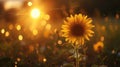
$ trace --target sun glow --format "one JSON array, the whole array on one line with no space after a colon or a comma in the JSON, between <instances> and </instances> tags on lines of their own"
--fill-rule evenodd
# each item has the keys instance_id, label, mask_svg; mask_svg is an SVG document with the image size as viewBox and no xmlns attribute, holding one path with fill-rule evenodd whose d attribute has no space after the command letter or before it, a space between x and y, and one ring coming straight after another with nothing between
<instances>
[{"instance_id":1,"label":"sun glow","mask_svg":"<svg viewBox=\"0 0 120 67\"><path fill-rule=\"evenodd\" d=\"M32 8L31 14L32 18L36 19L37 18L40 16L40 10L36 8L34 8L33 10Z\"/></svg>"}]
</instances>

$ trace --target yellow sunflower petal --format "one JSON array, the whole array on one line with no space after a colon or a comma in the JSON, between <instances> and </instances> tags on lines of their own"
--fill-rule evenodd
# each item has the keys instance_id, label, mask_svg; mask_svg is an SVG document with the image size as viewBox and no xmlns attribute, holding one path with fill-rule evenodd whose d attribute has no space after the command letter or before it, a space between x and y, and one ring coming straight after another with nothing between
<instances>
[{"instance_id":1,"label":"yellow sunflower petal","mask_svg":"<svg viewBox=\"0 0 120 67\"><path fill-rule=\"evenodd\" d=\"M91 30L86 30L90 33L95 33Z\"/></svg>"},{"instance_id":2,"label":"yellow sunflower petal","mask_svg":"<svg viewBox=\"0 0 120 67\"><path fill-rule=\"evenodd\" d=\"M83 17L84 22L87 18L87 16L83 16Z\"/></svg>"},{"instance_id":3,"label":"yellow sunflower petal","mask_svg":"<svg viewBox=\"0 0 120 67\"><path fill-rule=\"evenodd\" d=\"M75 15L74 19L74 23L79 23L75 21L77 21L77 15Z\"/></svg>"},{"instance_id":4,"label":"yellow sunflower petal","mask_svg":"<svg viewBox=\"0 0 120 67\"><path fill-rule=\"evenodd\" d=\"M91 28L96 27L94 25L90 24L86 26L90 27L88 28Z\"/></svg>"},{"instance_id":5,"label":"yellow sunflower petal","mask_svg":"<svg viewBox=\"0 0 120 67\"><path fill-rule=\"evenodd\" d=\"M62 32L69 32L69 30L65 29L63 30L60 31Z\"/></svg>"},{"instance_id":6,"label":"yellow sunflower petal","mask_svg":"<svg viewBox=\"0 0 120 67\"><path fill-rule=\"evenodd\" d=\"M81 46L82 42L81 37L79 40L79 43Z\"/></svg>"},{"instance_id":7,"label":"yellow sunflower petal","mask_svg":"<svg viewBox=\"0 0 120 67\"><path fill-rule=\"evenodd\" d=\"M76 38L73 37L72 42L73 43L75 43L76 39Z\"/></svg>"},{"instance_id":8,"label":"yellow sunflower petal","mask_svg":"<svg viewBox=\"0 0 120 67\"><path fill-rule=\"evenodd\" d=\"M80 19L82 18L82 14L80 14L78 15Z\"/></svg>"},{"instance_id":9,"label":"yellow sunflower petal","mask_svg":"<svg viewBox=\"0 0 120 67\"><path fill-rule=\"evenodd\" d=\"M67 43L71 43L71 41L69 37L64 40L69 42Z\"/></svg>"},{"instance_id":10,"label":"yellow sunflower petal","mask_svg":"<svg viewBox=\"0 0 120 67\"><path fill-rule=\"evenodd\" d=\"M69 37L70 36L66 33L65 33L61 36L65 37Z\"/></svg>"},{"instance_id":11,"label":"yellow sunflower petal","mask_svg":"<svg viewBox=\"0 0 120 67\"><path fill-rule=\"evenodd\" d=\"M64 24L67 24L68 22L64 20Z\"/></svg>"},{"instance_id":12,"label":"yellow sunflower petal","mask_svg":"<svg viewBox=\"0 0 120 67\"><path fill-rule=\"evenodd\" d=\"M82 43L81 45L85 44L84 43L84 37L80 39L82 40L81 44Z\"/></svg>"},{"instance_id":13,"label":"yellow sunflower petal","mask_svg":"<svg viewBox=\"0 0 120 67\"><path fill-rule=\"evenodd\" d=\"M80 23L82 20L82 14L80 14L78 15L79 21Z\"/></svg>"},{"instance_id":14,"label":"yellow sunflower petal","mask_svg":"<svg viewBox=\"0 0 120 67\"><path fill-rule=\"evenodd\" d=\"M75 43L77 46L79 43L78 39Z\"/></svg>"},{"instance_id":15,"label":"yellow sunflower petal","mask_svg":"<svg viewBox=\"0 0 120 67\"><path fill-rule=\"evenodd\" d=\"M94 36L93 35L89 33L88 36L90 37Z\"/></svg>"},{"instance_id":16,"label":"yellow sunflower petal","mask_svg":"<svg viewBox=\"0 0 120 67\"><path fill-rule=\"evenodd\" d=\"M87 35L83 36L88 40L90 40L88 36Z\"/></svg>"},{"instance_id":17,"label":"yellow sunflower petal","mask_svg":"<svg viewBox=\"0 0 120 67\"><path fill-rule=\"evenodd\" d=\"M62 25L62 28L69 28L69 26L67 25Z\"/></svg>"},{"instance_id":18,"label":"yellow sunflower petal","mask_svg":"<svg viewBox=\"0 0 120 67\"><path fill-rule=\"evenodd\" d=\"M67 20L69 23L74 22L74 17L72 15L69 17L67 17Z\"/></svg>"},{"instance_id":19,"label":"yellow sunflower petal","mask_svg":"<svg viewBox=\"0 0 120 67\"><path fill-rule=\"evenodd\" d=\"M85 22L87 23L85 24L90 24L92 22L91 18L88 18Z\"/></svg>"}]
</instances>

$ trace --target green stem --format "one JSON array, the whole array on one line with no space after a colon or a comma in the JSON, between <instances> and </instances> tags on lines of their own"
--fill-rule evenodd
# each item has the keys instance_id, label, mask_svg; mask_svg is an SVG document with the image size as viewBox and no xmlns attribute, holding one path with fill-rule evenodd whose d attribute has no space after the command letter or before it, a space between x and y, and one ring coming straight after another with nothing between
<instances>
[{"instance_id":1,"label":"green stem","mask_svg":"<svg viewBox=\"0 0 120 67\"><path fill-rule=\"evenodd\" d=\"M79 67L79 48L77 47L75 48L76 58L76 67Z\"/></svg>"}]
</instances>

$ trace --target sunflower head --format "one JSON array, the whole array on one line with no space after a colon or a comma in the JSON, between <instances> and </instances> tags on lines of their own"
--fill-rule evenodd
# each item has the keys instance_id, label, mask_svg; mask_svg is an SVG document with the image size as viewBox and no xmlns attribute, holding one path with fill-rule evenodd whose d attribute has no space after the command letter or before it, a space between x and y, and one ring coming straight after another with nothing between
<instances>
[{"instance_id":1,"label":"sunflower head","mask_svg":"<svg viewBox=\"0 0 120 67\"><path fill-rule=\"evenodd\" d=\"M87 39L88 41L90 36L91 38L93 33L94 33L91 29L95 26L91 24L92 20L92 19L87 17L87 16L80 14L73 16L72 15L69 17L67 17L66 21L65 19L63 26L62 24L62 28L61 32L63 33L62 36L66 38L66 42L67 41L70 43L75 43L73 44L77 45L80 44L78 45L83 45L84 44L84 40Z\"/></svg>"},{"instance_id":2,"label":"sunflower head","mask_svg":"<svg viewBox=\"0 0 120 67\"><path fill-rule=\"evenodd\" d=\"M102 41L101 41L97 42L97 43L93 45L94 51L98 52L99 54L101 52L104 47L104 45Z\"/></svg>"}]
</instances>

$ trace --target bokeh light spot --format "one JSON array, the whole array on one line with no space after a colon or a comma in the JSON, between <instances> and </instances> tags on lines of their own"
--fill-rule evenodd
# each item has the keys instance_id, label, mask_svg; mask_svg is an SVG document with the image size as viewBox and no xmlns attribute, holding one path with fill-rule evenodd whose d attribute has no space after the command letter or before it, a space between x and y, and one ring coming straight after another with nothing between
<instances>
[{"instance_id":1,"label":"bokeh light spot","mask_svg":"<svg viewBox=\"0 0 120 67\"><path fill-rule=\"evenodd\" d=\"M32 2L28 2L28 6L32 6Z\"/></svg>"},{"instance_id":2,"label":"bokeh light spot","mask_svg":"<svg viewBox=\"0 0 120 67\"><path fill-rule=\"evenodd\" d=\"M58 44L61 45L62 43L62 41L60 40L58 40Z\"/></svg>"},{"instance_id":3,"label":"bokeh light spot","mask_svg":"<svg viewBox=\"0 0 120 67\"><path fill-rule=\"evenodd\" d=\"M100 40L103 41L104 41L104 36L101 36Z\"/></svg>"},{"instance_id":4,"label":"bokeh light spot","mask_svg":"<svg viewBox=\"0 0 120 67\"><path fill-rule=\"evenodd\" d=\"M18 31L21 30L21 26L19 25L17 25L16 28Z\"/></svg>"},{"instance_id":5,"label":"bokeh light spot","mask_svg":"<svg viewBox=\"0 0 120 67\"><path fill-rule=\"evenodd\" d=\"M16 66L18 64L16 60L15 62Z\"/></svg>"},{"instance_id":6,"label":"bokeh light spot","mask_svg":"<svg viewBox=\"0 0 120 67\"><path fill-rule=\"evenodd\" d=\"M33 52L35 48L34 47L33 45L29 45L29 53Z\"/></svg>"},{"instance_id":7,"label":"bokeh light spot","mask_svg":"<svg viewBox=\"0 0 120 67\"><path fill-rule=\"evenodd\" d=\"M14 26L11 24L9 26L10 31L11 30L12 30Z\"/></svg>"},{"instance_id":8,"label":"bokeh light spot","mask_svg":"<svg viewBox=\"0 0 120 67\"><path fill-rule=\"evenodd\" d=\"M49 20L50 18L50 16L49 15L45 15L44 19L45 17L45 20Z\"/></svg>"},{"instance_id":9,"label":"bokeh light spot","mask_svg":"<svg viewBox=\"0 0 120 67\"><path fill-rule=\"evenodd\" d=\"M5 37L8 37L9 36L9 32L7 31L6 30Z\"/></svg>"},{"instance_id":10,"label":"bokeh light spot","mask_svg":"<svg viewBox=\"0 0 120 67\"><path fill-rule=\"evenodd\" d=\"M20 62L22 60L19 58L17 58L17 61Z\"/></svg>"},{"instance_id":11,"label":"bokeh light spot","mask_svg":"<svg viewBox=\"0 0 120 67\"><path fill-rule=\"evenodd\" d=\"M5 29L1 29L1 33L4 34L5 33Z\"/></svg>"},{"instance_id":12,"label":"bokeh light spot","mask_svg":"<svg viewBox=\"0 0 120 67\"><path fill-rule=\"evenodd\" d=\"M43 58L43 62L46 62L48 60L45 58Z\"/></svg>"},{"instance_id":13,"label":"bokeh light spot","mask_svg":"<svg viewBox=\"0 0 120 67\"><path fill-rule=\"evenodd\" d=\"M19 35L18 38L18 40L23 40L23 36L21 35Z\"/></svg>"},{"instance_id":14,"label":"bokeh light spot","mask_svg":"<svg viewBox=\"0 0 120 67\"><path fill-rule=\"evenodd\" d=\"M47 24L46 27L47 30L50 30L51 29L51 25L49 24Z\"/></svg>"},{"instance_id":15,"label":"bokeh light spot","mask_svg":"<svg viewBox=\"0 0 120 67\"><path fill-rule=\"evenodd\" d=\"M44 20L41 24L41 26L45 26L47 22L45 21Z\"/></svg>"},{"instance_id":16,"label":"bokeh light spot","mask_svg":"<svg viewBox=\"0 0 120 67\"><path fill-rule=\"evenodd\" d=\"M37 35L38 34L38 30L34 29L33 31L33 35Z\"/></svg>"}]
</instances>

